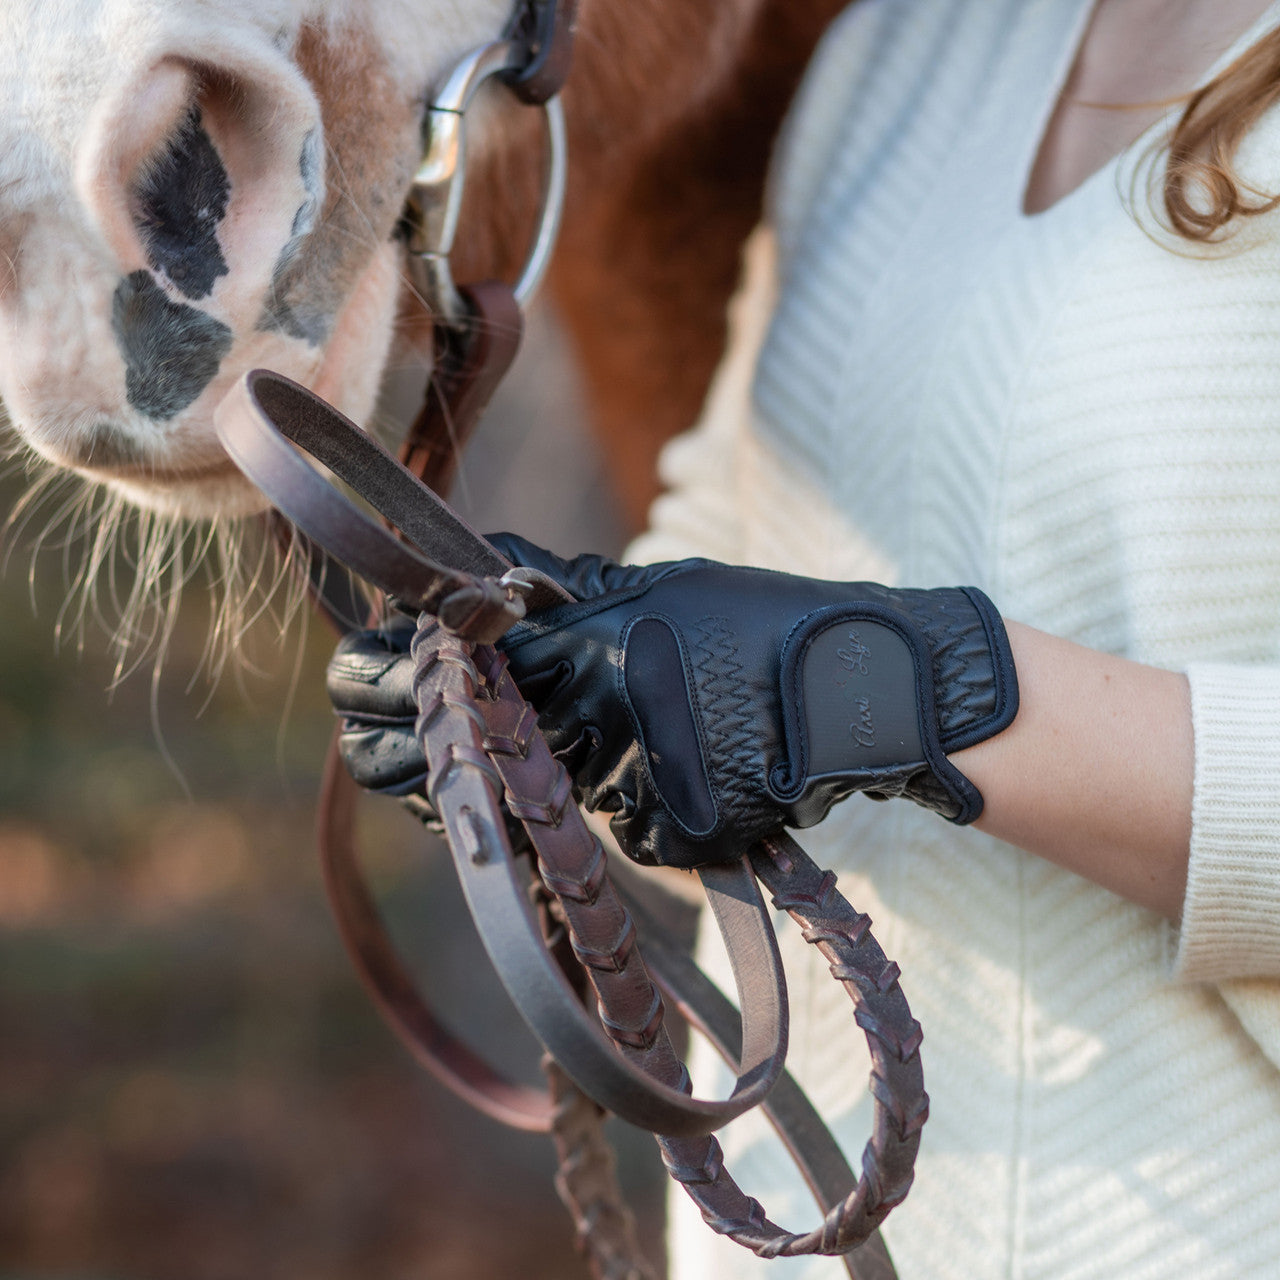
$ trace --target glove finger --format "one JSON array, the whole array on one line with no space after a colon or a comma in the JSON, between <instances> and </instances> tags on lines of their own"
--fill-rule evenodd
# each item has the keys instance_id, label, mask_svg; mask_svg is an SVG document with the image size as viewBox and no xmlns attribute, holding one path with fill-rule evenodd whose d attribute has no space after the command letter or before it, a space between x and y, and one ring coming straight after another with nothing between
<instances>
[{"instance_id":1,"label":"glove finger","mask_svg":"<svg viewBox=\"0 0 1280 1280\"><path fill-rule=\"evenodd\" d=\"M609 558L589 553L567 560L517 535L508 532L486 535L496 548L514 564L536 569L556 581L578 600L591 599L611 591L625 589L654 580L670 566L662 565L622 565Z\"/></svg>"},{"instance_id":2,"label":"glove finger","mask_svg":"<svg viewBox=\"0 0 1280 1280\"><path fill-rule=\"evenodd\" d=\"M536 569L563 585L569 568L569 561L517 534L501 531L487 534L486 538L500 553L514 564Z\"/></svg>"},{"instance_id":3,"label":"glove finger","mask_svg":"<svg viewBox=\"0 0 1280 1280\"><path fill-rule=\"evenodd\" d=\"M573 664L550 646L540 646L535 648L515 649L507 653L509 670L522 694L540 714L567 688L573 675Z\"/></svg>"},{"instance_id":4,"label":"glove finger","mask_svg":"<svg viewBox=\"0 0 1280 1280\"><path fill-rule=\"evenodd\" d=\"M412 684L413 662L407 648L414 632L410 626L382 630L353 632L340 641L328 666L326 683L330 699L336 710L345 715L366 715L385 720L411 719L417 714Z\"/></svg>"},{"instance_id":5,"label":"glove finger","mask_svg":"<svg viewBox=\"0 0 1280 1280\"><path fill-rule=\"evenodd\" d=\"M398 796L424 792L428 773L426 761L410 725L386 726L366 726L347 721L338 737L339 752L348 771L359 786L369 791Z\"/></svg>"}]
</instances>

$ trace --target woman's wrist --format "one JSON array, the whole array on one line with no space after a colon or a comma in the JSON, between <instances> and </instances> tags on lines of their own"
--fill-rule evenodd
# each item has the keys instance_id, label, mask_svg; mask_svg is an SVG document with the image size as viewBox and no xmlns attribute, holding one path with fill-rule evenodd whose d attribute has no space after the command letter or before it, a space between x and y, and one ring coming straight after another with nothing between
<instances>
[{"instance_id":1,"label":"woman's wrist","mask_svg":"<svg viewBox=\"0 0 1280 1280\"><path fill-rule=\"evenodd\" d=\"M949 757L982 794L985 808L975 825L987 833L1068 868L1172 919L1178 919L1185 890L1190 837L1194 758L1189 692L1184 675L1097 652L1011 621L1007 625L1019 680L1021 707L1013 725L997 736Z\"/></svg>"}]
</instances>

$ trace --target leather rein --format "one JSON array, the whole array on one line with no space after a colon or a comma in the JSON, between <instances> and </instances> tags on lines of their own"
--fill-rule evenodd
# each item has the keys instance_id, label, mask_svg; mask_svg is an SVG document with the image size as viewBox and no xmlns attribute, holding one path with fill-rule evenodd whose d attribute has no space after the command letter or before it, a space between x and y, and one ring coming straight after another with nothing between
<instances>
[{"instance_id":1,"label":"leather rein","mask_svg":"<svg viewBox=\"0 0 1280 1280\"><path fill-rule=\"evenodd\" d=\"M854 1280L887 1280L895 1274L877 1227L908 1190L928 1104L919 1059L920 1030L869 924L789 835L761 840L735 862L698 871L732 963L741 1015L672 939L625 860L611 862L575 804L571 779L550 753L494 642L524 612L566 597L552 582L510 565L432 492L447 487L459 448L515 356L522 326L521 304L537 285L554 243L564 189L564 125L556 95L569 68L575 0L522 0L505 39L468 55L447 79L428 112L426 152L406 207L405 233L412 280L434 313L436 361L426 400L395 459L317 395L262 369L247 375L217 411L218 432L229 454L271 500L302 548L319 609L342 630L358 618L345 575L326 572L327 558L339 561L419 616L412 647L418 736L429 766L429 799L443 821L453 862L483 944L513 1002L545 1048L546 1093L508 1080L438 1020L397 957L360 870L353 830L358 792L331 746L320 805L319 842L327 889L343 941L376 1005L419 1063L471 1105L507 1125L552 1134L561 1164L556 1187L571 1212L593 1275L612 1279L652 1277L617 1185L602 1125L607 1111L655 1133L667 1172L684 1186L711 1227L762 1256L840 1255ZM454 284L449 262L465 174L465 110L480 86L493 76L546 115L548 148L543 211L528 262L518 284ZM785 979L761 885L823 954L849 996L870 1049L873 1128L857 1175L785 1066L788 1022ZM776 1129L825 1215L814 1229L796 1233L775 1225L729 1175L714 1130L758 1105ZM668 1004L708 1038L738 1075L726 1100L697 1099L663 1021ZM374 522L323 477L304 454L332 471L384 518ZM523 829L513 851L507 815Z\"/></svg>"}]
</instances>

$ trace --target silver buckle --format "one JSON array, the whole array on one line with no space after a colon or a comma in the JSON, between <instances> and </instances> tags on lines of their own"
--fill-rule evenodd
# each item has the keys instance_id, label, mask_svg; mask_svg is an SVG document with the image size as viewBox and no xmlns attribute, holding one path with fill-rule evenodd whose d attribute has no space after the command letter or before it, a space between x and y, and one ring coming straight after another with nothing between
<instances>
[{"instance_id":1,"label":"silver buckle","mask_svg":"<svg viewBox=\"0 0 1280 1280\"><path fill-rule=\"evenodd\" d=\"M514 600L518 598L523 602L527 602L535 590L535 584L528 576L532 571L522 566L514 566L502 575L497 581L497 586L504 591L509 600Z\"/></svg>"}]
</instances>

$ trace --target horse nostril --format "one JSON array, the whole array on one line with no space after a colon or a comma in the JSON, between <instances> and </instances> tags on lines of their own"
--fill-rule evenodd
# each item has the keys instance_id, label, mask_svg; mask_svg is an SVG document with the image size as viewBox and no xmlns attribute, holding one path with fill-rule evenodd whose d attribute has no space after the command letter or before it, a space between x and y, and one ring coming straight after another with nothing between
<instances>
[{"instance_id":1,"label":"horse nostril","mask_svg":"<svg viewBox=\"0 0 1280 1280\"><path fill-rule=\"evenodd\" d=\"M230 179L218 151L205 128L200 107L193 104L163 152L144 166L133 192L134 219L150 265L188 299L208 297L217 279L229 272L218 238L218 229L226 213L230 192Z\"/></svg>"},{"instance_id":2,"label":"horse nostril","mask_svg":"<svg viewBox=\"0 0 1280 1280\"><path fill-rule=\"evenodd\" d=\"M298 227L298 209L317 206L324 193L322 131L318 102L300 71L278 52L237 47L196 58L194 49L168 56L140 71L124 94L101 103L87 129L77 162L77 185L86 208L112 255L121 279L145 270L171 299L212 304L211 311L240 323L246 307L258 308L269 287L281 250L310 226Z\"/></svg>"}]
</instances>

